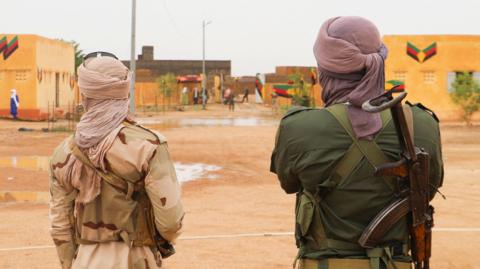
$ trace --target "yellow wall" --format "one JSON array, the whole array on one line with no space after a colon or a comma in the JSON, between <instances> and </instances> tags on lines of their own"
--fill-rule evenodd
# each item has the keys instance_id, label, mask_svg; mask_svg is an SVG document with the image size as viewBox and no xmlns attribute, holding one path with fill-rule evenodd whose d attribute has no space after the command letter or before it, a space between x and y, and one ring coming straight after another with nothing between
<instances>
[{"instance_id":1,"label":"yellow wall","mask_svg":"<svg viewBox=\"0 0 480 269\"><path fill-rule=\"evenodd\" d=\"M221 77L219 76L214 76L214 94L215 96L214 101L217 103L221 103L222 98L221 87Z\"/></svg>"},{"instance_id":2,"label":"yellow wall","mask_svg":"<svg viewBox=\"0 0 480 269\"><path fill-rule=\"evenodd\" d=\"M166 105L170 106L174 105L179 105L181 102L180 97L181 99L181 89L183 88L183 84L179 84L171 93L171 96L164 99L163 94L159 88L158 84L155 82L136 82L135 85L135 98L137 107L144 106L155 106L155 101L158 106Z\"/></svg>"},{"instance_id":3,"label":"yellow wall","mask_svg":"<svg viewBox=\"0 0 480 269\"><path fill-rule=\"evenodd\" d=\"M407 99L411 102L420 102L434 111L442 120L457 120L461 119L461 110L452 102L448 92L447 78L448 72L463 71L467 71L480 72L480 36L444 35L414 35L398 36L388 35L383 38L385 43L389 50L389 54L386 63L386 80L398 79L403 80L404 75L405 86L408 93ZM434 42L437 42L437 54L423 63L419 63L406 54L407 41L411 43L421 50L422 50Z\"/></svg>"},{"instance_id":4,"label":"yellow wall","mask_svg":"<svg viewBox=\"0 0 480 269\"><path fill-rule=\"evenodd\" d=\"M155 82L135 82L135 99L136 107L147 106L155 106L155 101L159 107L165 105L170 106L177 106L182 104L182 89L187 86L188 92L188 104L193 104L193 90L196 86L200 92L201 88L201 83L178 83L175 87L171 93L171 96L164 99L163 94L159 88L158 84Z\"/></svg>"},{"instance_id":5,"label":"yellow wall","mask_svg":"<svg viewBox=\"0 0 480 269\"><path fill-rule=\"evenodd\" d=\"M70 43L49 39L39 37L37 40L36 50L37 50L36 56L37 72L39 71L43 73L42 81L37 80L37 107L44 111L46 111L48 103L52 108L56 101L55 86L56 88L56 76L58 73L59 85L59 100L58 108L65 110L69 107L68 106L73 104L75 95L74 87L71 87L70 82L74 75L74 48Z\"/></svg>"},{"instance_id":6,"label":"yellow wall","mask_svg":"<svg viewBox=\"0 0 480 269\"><path fill-rule=\"evenodd\" d=\"M136 106L146 106L155 105L155 95L156 97L156 101L158 105L162 104L161 94L160 96L158 92L158 87L157 83L153 82L138 82L136 83L135 84L135 92Z\"/></svg>"},{"instance_id":7,"label":"yellow wall","mask_svg":"<svg viewBox=\"0 0 480 269\"><path fill-rule=\"evenodd\" d=\"M274 93L274 88L273 90L274 85L278 84L282 84L280 83L265 83L263 87L263 103L266 105L271 105L272 103L272 93ZM315 107L322 107L323 103L321 99L321 88L319 84L318 83L312 86L311 90L310 95L313 100L311 101L315 103ZM279 96L277 98L277 104L280 106L291 106L292 104L292 99Z\"/></svg>"},{"instance_id":8,"label":"yellow wall","mask_svg":"<svg viewBox=\"0 0 480 269\"><path fill-rule=\"evenodd\" d=\"M273 90L274 85L279 84L281 83L265 83L263 86L263 103L266 105L272 105L272 95L274 92L274 88ZM291 106L292 104L292 99L279 96L278 96L276 101L278 106L280 107L285 106Z\"/></svg>"},{"instance_id":9,"label":"yellow wall","mask_svg":"<svg viewBox=\"0 0 480 269\"><path fill-rule=\"evenodd\" d=\"M8 59L4 60L3 54L0 54L0 109L5 109L9 110L10 106L10 91L13 87L16 89L20 99L20 109L34 109L37 107L36 84L36 66L35 59L36 51L35 47L37 37L33 35L18 35L19 47ZM16 35L12 34L0 34L0 38L7 37L7 42L11 41Z\"/></svg>"},{"instance_id":10,"label":"yellow wall","mask_svg":"<svg viewBox=\"0 0 480 269\"><path fill-rule=\"evenodd\" d=\"M10 103L10 89L15 88L20 99L19 118L39 119L45 117L45 113L49 102L52 106L55 101L55 74L59 73L59 109L65 111L68 105L72 103L74 99L74 92L70 85L70 80L74 74L74 49L72 45L66 42L50 39L35 35L0 34L0 38L7 35L7 42L18 36L18 48L6 61L0 54L0 114L3 116L8 115Z\"/></svg>"},{"instance_id":11,"label":"yellow wall","mask_svg":"<svg viewBox=\"0 0 480 269\"><path fill-rule=\"evenodd\" d=\"M324 105L323 100L322 102L321 95L322 91L321 87L318 83L314 85L313 86L311 94L312 97L314 102L315 102L315 107L323 107Z\"/></svg>"}]
</instances>

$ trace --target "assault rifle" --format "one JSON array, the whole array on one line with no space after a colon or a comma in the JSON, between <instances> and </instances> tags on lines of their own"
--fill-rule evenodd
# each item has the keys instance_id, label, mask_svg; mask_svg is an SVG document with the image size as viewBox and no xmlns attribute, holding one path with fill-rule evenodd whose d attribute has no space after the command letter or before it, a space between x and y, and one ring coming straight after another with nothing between
<instances>
[{"instance_id":1,"label":"assault rifle","mask_svg":"<svg viewBox=\"0 0 480 269\"><path fill-rule=\"evenodd\" d=\"M415 269L429 269L429 259L431 255L431 229L433 225L433 217L434 209L429 203L430 199L429 188L429 154L421 148L416 147L413 143L413 135L409 129L401 101L406 97L407 93L394 88L381 95L365 102L361 108L367 112L376 113L386 109L390 109L402 152L400 161L389 163L376 167L375 176L395 176L398 180L399 192L396 200L377 214L364 231L359 240L359 244L365 248L374 248L395 223L408 214L409 227L412 259ZM398 97L393 98L392 93L400 93Z\"/></svg>"},{"instance_id":2,"label":"assault rifle","mask_svg":"<svg viewBox=\"0 0 480 269\"><path fill-rule=\"evenodd\" d=\"M160 254L163 259L165 259L171 256L176 253L174 246L160 235L157 231L156 234L154 236L155 241L155 245L157 250Z\"/></svg>"}]
</instances>

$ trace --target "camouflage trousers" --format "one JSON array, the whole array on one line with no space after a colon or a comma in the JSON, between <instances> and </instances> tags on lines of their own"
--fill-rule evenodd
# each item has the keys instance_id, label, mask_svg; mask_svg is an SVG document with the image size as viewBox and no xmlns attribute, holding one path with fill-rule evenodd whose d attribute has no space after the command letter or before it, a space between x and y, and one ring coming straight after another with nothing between
<instances>
[{"instance_id":1,"label":"camouflage trousers","mask_svg":"<svg viewBox=\"0 0 480 269\"><path fill-rule=\"evenodd\" d=\"M158 266L151 250L147 247L133 247L129 248L124 242L108 242L106 243L88 245L80 245L77 256L73 263L72 269L157 269L164 268Z\"/></svg>"},{"instance_id":2,"label":"camouflage trousers","mask_svg":"<svg viewBox=\"0 0 480 269\"><path fill-rule=\"evenodd\" d=\"M303 259L299 259L299 269L372 269L370 262L370 260L366 259L329 259L321 260ZM395 262L397 269L411 269L411 264L403 262ZM393 265L389 264L386 269L395 269Z\"/></svg>"}]
</instances>

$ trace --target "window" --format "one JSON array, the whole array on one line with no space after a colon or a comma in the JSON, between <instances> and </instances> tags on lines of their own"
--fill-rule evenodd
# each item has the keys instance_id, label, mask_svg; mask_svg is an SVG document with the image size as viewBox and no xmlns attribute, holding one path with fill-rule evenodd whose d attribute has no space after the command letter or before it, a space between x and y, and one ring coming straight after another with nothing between
<instances>
[{"instance_id":1,"label":"window","mask_svg":"<svg viewBox=\"0 0 480 269\"><path fill-rule=\"evenodd\" d=\"M473 77L476 81L480 83L480 72L475 71L477 72L473 72Z\"/></svg>"},{"instance_id":2,"label":"window","mask_svg":"<svg viewBox=\"0 0 480 269\"><path fill-rule=\"evenodd\" d=\"M456 71L452 72L448 72L447 77L447 89L449 93L453 92L453 90L452 86L457 76L465 72L471 75L476 80L479 82L480 82L480 71L474 71L476 72L468 71Z\"/></svg>"},{"instance_id":3,"label":"window","mask_svg":"<svg viewBox=\"0 0 480 269\"><path fill-rule=\"evenodd\" d=\"M453 92L453 90L452 86L454 81L455 81L456 77L456 72L449 72L447 75L447 89L449 93Z\"/></svg>"},{"instance_id":4,"label":"window","mask_svg":"<svg viewBox=\"0 0 480 269\"><path fill-rule=\"evenodd\" d=\"M15 73L15 77L16 81L23 81L27 80L27 71L25 70L17 70Z\"/></svg>"},{"instance_id":5,"label":"window","mask_svg":"<svg viewBox=\"0 0 480 269\"><path fill-rule=\"evenodd\" d=\"M423 77L424 83L431 84L436 82L436 75L434 71L425 71L421 73L423 73Z\"/></svg>"},{"instance_id":6,"label":"window","mask_svg":"<svg viewBox=\"0 0 480 269\"><path fill-rule=\"evenodd\" d=\"M394 80L397 80L405 82L406 78L406 72L404 71L395 71L394 70L393 75Z\"/></svg>"}]
</instances>

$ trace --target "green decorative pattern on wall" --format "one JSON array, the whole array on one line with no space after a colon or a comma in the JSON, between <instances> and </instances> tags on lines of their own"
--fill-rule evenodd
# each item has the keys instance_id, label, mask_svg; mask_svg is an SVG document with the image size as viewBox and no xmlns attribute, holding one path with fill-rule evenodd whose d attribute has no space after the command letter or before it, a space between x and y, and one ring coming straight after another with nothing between
<instances>
[{"instance_id":1,"label":"green decorative pattern on wall","mask_svg":"<svg viewBox=\"0 0 480 269\"><path fill-rule=\"evenodd\" d=\"M422 63L433 57L433 56L437 54L437 43L435 42L425 48L425 49L421 50L416 47L416 46L409 42L407 42L407 46L406 51L407 55L414 59L415 60L420 63Z\"/></svg>"},{"instance_id":2,"label":"green decorative pattern on wall","mask_svg":"<svg viewBox=\"0 0 480 269\"><path fill-rule=\"evenodd\" d=\"M9 42L8 43L7 39L5 35L4 37L0 39L0 53L3 53L3 57L5 61L6 60L19 48L19 45L18 36L16 36Z\"/></svg>"}]
</instances>

